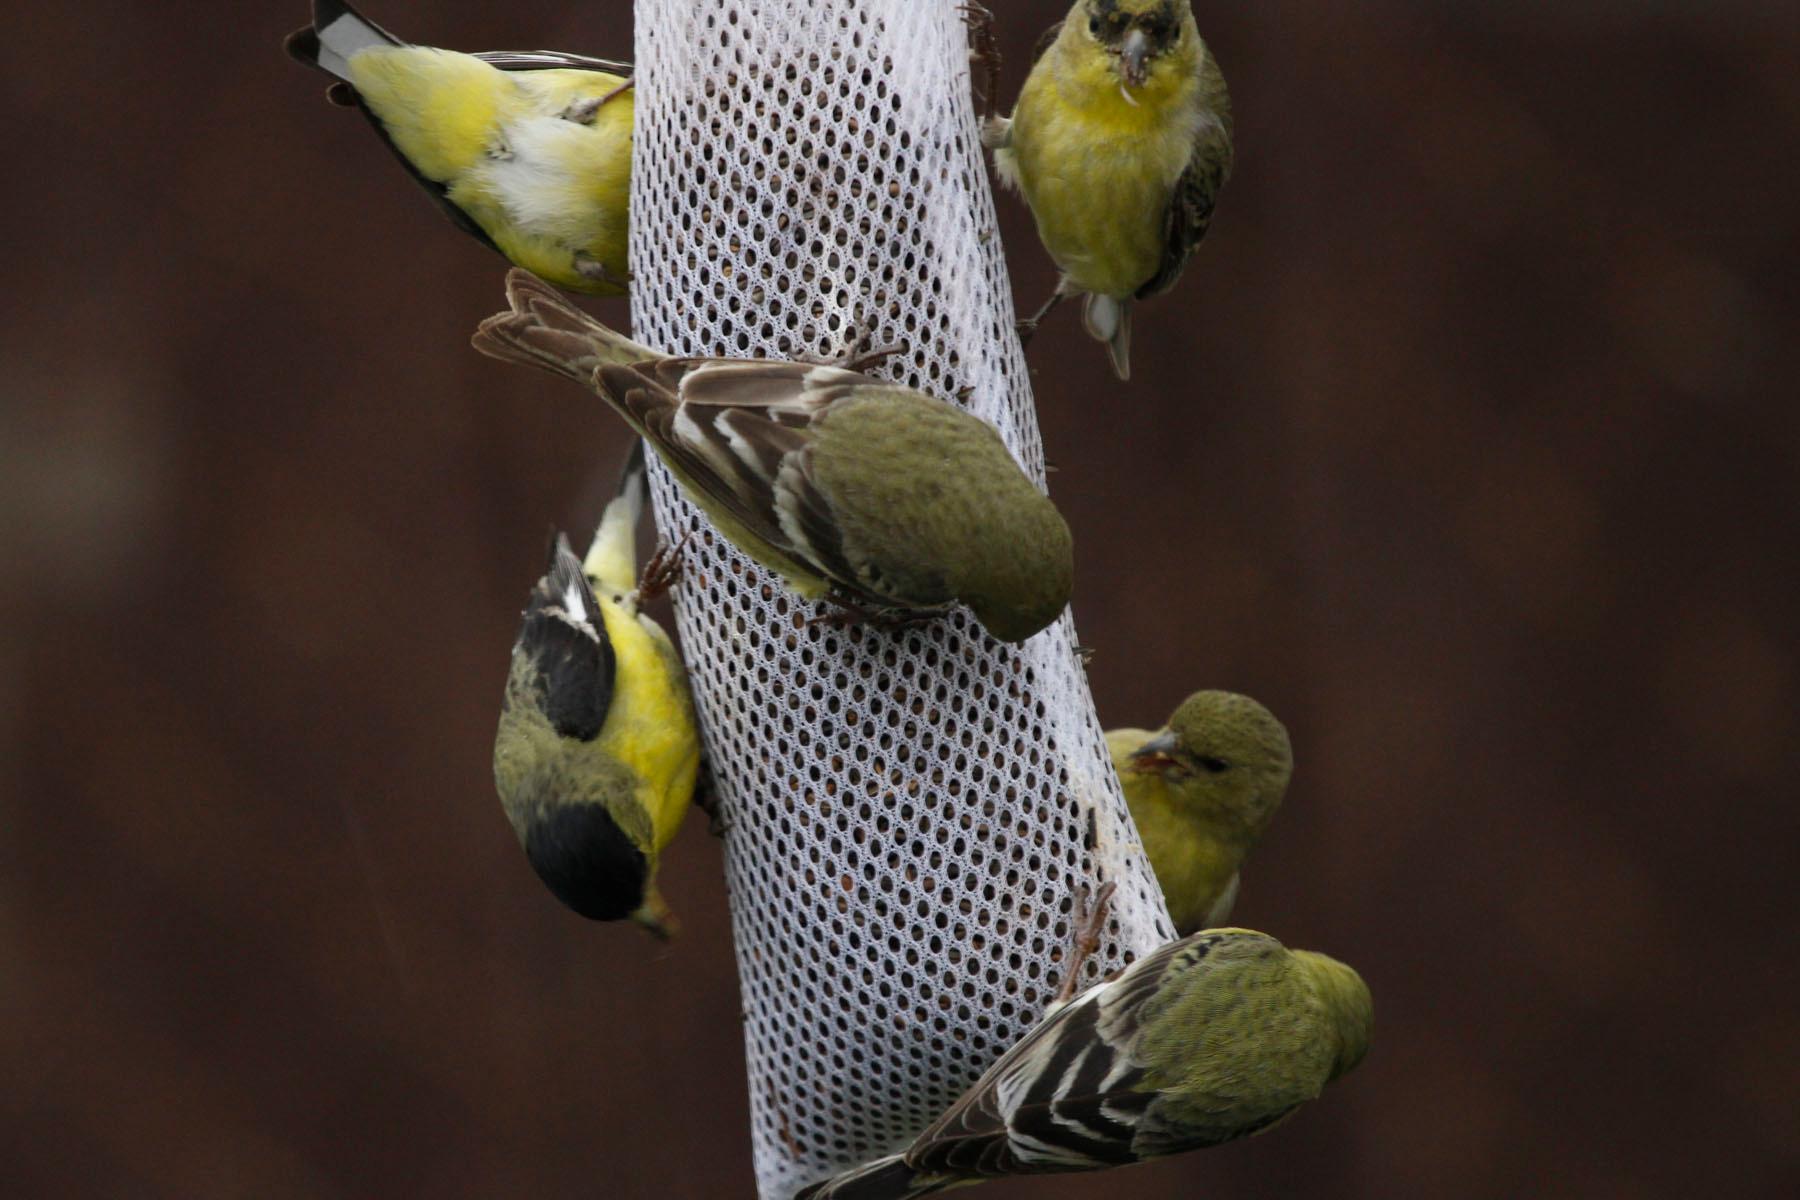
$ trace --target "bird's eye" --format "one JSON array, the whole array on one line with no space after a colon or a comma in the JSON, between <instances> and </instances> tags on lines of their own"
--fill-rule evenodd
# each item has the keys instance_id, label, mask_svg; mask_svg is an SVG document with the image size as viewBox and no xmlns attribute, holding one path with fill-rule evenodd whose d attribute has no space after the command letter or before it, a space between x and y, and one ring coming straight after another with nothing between
<instances>
[{"instance_id":1,"label":"bird's eye","mask_svg":"<svg viewBox=\"0 0 1800 1200\"><path fill-rule=\"evenodd\" d=\"M1096 17L1090 17L1088 24L1090 34L1098 35L1100 27L1100 20Z\"/></svg>"},{"instance_id":2,"label":"bird's eye","mask_svg":"<svg viewBox=\"0 0 1800 1200\"><path fill-rule=\"evenodd\" d=\"M1229 769L1230 765L1225 759L1209 756L1201 756L1197 758L1198 764L1210 774L1219 774Z\"/></svg>"}]
</instances>

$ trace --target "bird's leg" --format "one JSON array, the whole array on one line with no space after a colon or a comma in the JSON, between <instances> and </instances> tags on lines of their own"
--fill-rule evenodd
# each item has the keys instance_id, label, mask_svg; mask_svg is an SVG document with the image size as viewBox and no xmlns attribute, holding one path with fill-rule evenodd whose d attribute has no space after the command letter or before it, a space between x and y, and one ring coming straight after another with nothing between
<instances>
[{"instance_id":1,"label":"bird's leg","mask_svg":"<svg viewBox=\"0 0 1800 1200\"><path fill-rule=\"evenodd\" d=\"M634 87L635 77L627 79L622 83L599 96L591 97L569 105L561 114L562 119L581 124L590 124L600 109L615 98Z\"/></svg>"},{"instance_id":2,"label":"bird's leg","mask_svg":"<svg viewBox=\"0 0 1800 1200\"><path fill-rule=\"evenodd\" d=\"M841 627L866 624L884 628L899 628L928 621L939 615L935 612L882 610L863 605L846 593L834 588L824 599L833 609L813 615L805 624L818 625Z\"/></svg>"},{"instance_id":3,"label":"bird's leg","mask_svg":"<svg viewBox=\"0 0 1800 1200\"><path fill-rule=\"evenodd\" d=\"M1065 293L1060 283L1058 287L1047 301L1033 314L1016 322L1017 332L1022 348L1028 346L1041 320L1065 298Z\"/></svg>"},{"instance_id":4,"label":"bird's leg","mask_svg":"<svg viewBox=\"0 0 1800 1200\"><path fill-rule=\"evenodd\" d=\"M890 357L904 352L905 346L897 344L880 347L867 347L873 336L872 332L859 320L854 338L847 349L837 355L827 356L808 354L799 354L792 356L794 361L802 362L854 372L862 372L879 364Z\"/></svg>"},{"instance_id":5,"label":"bird's leg","mask_svg":"<svg viewBox=\"0 0 1800 1200\"><path fill-rule=\"evenodd\" d=\"M1110 902L1116 888L1115 881L1107 881L1092 892L1091 899L1085 886L1078 895L1075 906L1071 948L1066 969L1052 1007L1059 1007L1073 998L1079 989L1081 974L1086 962L1099 948L1102 933L1109 918Z\"/></svg>"},{"instance_id":6,"label":"bird's leg","mask_svg":"<svg viewBox=\"0 0 1800 1200\"><path fill-rule=\"evenodd\" d=\"M984 119L992 119L995 113L1003 59L994 30L994 14L989 8L972 0L968 0L956 9L962 14L969 33L971 61L981 69L980 93L985 109Z\"/></svg>"},{"instance_id":7,"label":"bird's leg","mask_svg":"<svg viewBox=\"0 0 1800 1200\"><path fill-rule=\"evenodd\" d=\"M629 271L623 279L615 275L603 263L584 252L577 252L574 257L574 266L577 272L584 277L622 290L628 287L630 279Z\"/></svg>"},{"instance_id":8,"label":"bird's leg","mask_svg":"<svg viewBox=\"0 0 1800 1200\"><path fill-rule=\"evenodd\" d=\"M903 353L904 348L898 344L864 350L856 349L841 357L832 364L844 370L861 373L895 355Z\"/></svg>"},{"instance_id":9,"label":"bird's leg","mask_svg":"<svg viewBox=\"0 0 1800 1200\"><path fill-rule=\"evenodd\" d=\"M680 578L683 570L683 557L686 544L693 534L691 530L672 546L662 543L645 564L637 588L637 595L640 602L655 599L668 592Z\"/></svg>"}]
</instances>

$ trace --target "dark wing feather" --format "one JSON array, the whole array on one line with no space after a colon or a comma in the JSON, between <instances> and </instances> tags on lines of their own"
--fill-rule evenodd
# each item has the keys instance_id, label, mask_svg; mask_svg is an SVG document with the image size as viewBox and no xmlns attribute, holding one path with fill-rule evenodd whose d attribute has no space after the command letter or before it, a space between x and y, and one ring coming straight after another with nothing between
<instances>
[{"instance_id":1,"label":"dark wing feather","mask_svg":"<svg viewBox=\"0 0 1800 1200\"><path fill-rule=\"evenodd\" d=\"M878 382L856 373L799 363L762 360L667 359L625 366L603 365L598 380L679 476L777 553L860 594L855 568L848 561L828 503L816 487L811 468L811 426L815 420L858 387Z\"/></svg>"},{"instance_id":2,"label":"dark wing feather","mask_svg":"<svg viewBox=\"0 0 1800 1200\"><path fill-rule=\"evenodd\" d=\"M1148 1070L1136 1054L1143 1024L1160 1006L1154 1002L1171 976L1192 968L1210 949L1209 935L1198 935L1162 946L1111 980L1063 1007L1020 1040L915 1141L905 1158L918 1172L968 1172L984 1175L1096 1169L1138 1160L1142 1155L1136 1140L1139 1127L1156 1094L1139 1088Z\"/></svg>"},{"instance_id":3,"label":"dark wing feather","mask_svg":"<svg viewBox=\"0 0 1800 1200\"><path fill-rule=\"evenodd\" d=\"M1065 22L1059 21L1050 26L1038 37L1033 46L1030 58L1031 65L1035 65L1055 42L1060 34Z\"/></svg>"},{"instance_id":4,"label":"dark wing feather","mask_svg":"<svg viewBox=\"0 0 1800 1200\"><path fill-rule=\"evenodd\" d=\"M616 658L592 590L565 537L558 536L548 571L532 591L521 625L514 653L528 657L544 711L557 734L586 742L596 738L605 724L613 695ZM574 595L582 611L572 611L568 601Z\"/></svg>"},{"instance_id":5,"label":"dark wing feather","mask_svg":"<svg viewBox=\"0 0 1800 1200\"><path fill-rule=\"evenodd\" d=\"M473 56L503 70L522 71L553 69L576 69L627 77L632 76L635 67L630 63L558 51L490 51L477 53Z\"/></svg>"},{"instance_id":6,"label":"dark wing feather","mask_svg":"<svg viewBox=\"0 0 1800 1200\"><path fill-rule=\"evenodd\" d=\"M1135 298L1142 299L1156 295L1172 287L1207 234L1219 191L1223 183L1223 173L1216 164L1207 163L1197 147L1196 155L1176 184L1165 215L1164 251L1155 274L1136 291Z\"/></svg>"}]
</instances>

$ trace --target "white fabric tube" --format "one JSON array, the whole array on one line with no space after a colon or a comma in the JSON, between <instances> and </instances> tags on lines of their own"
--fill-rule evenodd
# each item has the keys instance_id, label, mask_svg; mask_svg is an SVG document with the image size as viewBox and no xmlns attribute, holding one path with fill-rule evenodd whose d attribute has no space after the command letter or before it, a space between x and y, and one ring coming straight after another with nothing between
<instances>
[{"instance_id":1,"label":"white fabric tube","mask_svg":"<svg viewBox=\"0 0 1800 1200\"><path fill-rule=\"evenodd\" d=\"M757 1186L764 1200L784 1200L800 1185L902 1146L1037 1020L1060 980L1076 891L1109 879L1119 884L1107 933L1087 972L1095 979L1174 935L1113 777L1067 616L1020 648L993 643L964 612L900 628L808 623L820 611L715 536L657 463L652 469L658 524L670 543L692 530L675 608L714 777L731 827L724 843L743 1002ZM637 0L637 122L632 194L633 336L674 353L785 357L840 354L858 338L906 350L872 373L951 399L995 424L1028 473L1043 482L1043 458L970 98L965 26L952 0Z\"/></svg>"}]
</instances>

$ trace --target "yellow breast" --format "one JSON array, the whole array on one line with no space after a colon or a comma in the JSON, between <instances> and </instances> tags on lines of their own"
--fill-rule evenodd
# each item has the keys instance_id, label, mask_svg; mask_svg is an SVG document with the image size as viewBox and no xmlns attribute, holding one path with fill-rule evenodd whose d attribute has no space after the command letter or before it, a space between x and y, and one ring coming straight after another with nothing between
<instances>
[{"instance_id":1,"label":"yellow breast","mask_svg":"<svg viewBox=\"0 0 1800 1200\"><path fill-rule=\"evenodd\" d=\"M1131 295L1156 272L1164 251L1166 210L1175 185L1192 157L1197 116L1194 81L1171 63L1152 71L1144 86L1125 92L1105 55L1064 50L1060 44L1046 54L1028 80L1013 116L1011 146L1019 186L1034 214L1041 240L1070 283L1081 290L1121 298Z\"/></svg>"},{"instance_id":2,"label":"yellow breast","mask_svg":"<svg viewBox=\"0 0 1800 1200\"><path fill-rule=\"evenodd\" d=\"M482 226L511 261L562 287L591 294L621 294L628 270L629 189L634 105L632 92L623 92L602 106L588 124L562 118L571 105L612 92L624 80L595 72L568 70L515 73L522 93L518 111L496 131L503 152L480 163L453 189L451 198ZM610 282L582 272L576 264L581 256L603 266Z\"/></svg>"},{"instance_id":3,"label":"yellow breast","mask_svg":"<svg viewBox=\"0 0 1800 1200\"><path fill-rule=\"evenodd\" d=\"M616 655L615 690L599 749L630 768L638 778L639 796L653 823L653 848L659 853L674 837L692 804L700 753L700 744L686 677L673 646L656 623L632 613L610 598L598 599L606 629Z\"/></svg>"}]
</instances>

